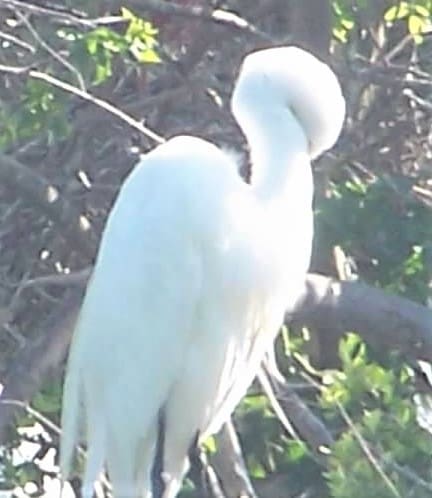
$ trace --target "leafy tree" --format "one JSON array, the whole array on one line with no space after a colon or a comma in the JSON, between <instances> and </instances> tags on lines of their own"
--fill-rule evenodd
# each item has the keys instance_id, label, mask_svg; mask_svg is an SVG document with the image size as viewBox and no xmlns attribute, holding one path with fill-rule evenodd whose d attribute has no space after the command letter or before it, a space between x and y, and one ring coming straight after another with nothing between
<instances>
[{"instance_id":1,"label":"leafy tree","mask_svg":"<svg viewBox=\"0 0 432 498\"><path fill-rule=\"evenodd\" d=\"M0 0L0 245L0 379L4 389L0 403L1 468L0 487L27 496L53 495L58 484L56 463L63 366L73 323L106 216L120 185L141 152L149 151L160 139L183 131L199 135L231 149L242 150L244 144L228 109L230 91L241 56L256 47L293 41L329 60L341 79L349 108L345 132L335 149L316 164L316 245L313 270L344 281L343 286L324 278L326 291L337 287L343 299L327 294L319 298L323 280L311 275L305 301L277 340L276 354L284 380L263 372L233 416L236 432L229 427L206 444L207 457L219 476L226 497L253 496L252 485L259 496L327 498L427 497L432 491L431 398L427 376L432 354L432 317L429 310L432 282L432 152L430 135L431 91L430 33L432 2L428 0L289 1L221 2L198 0L120 2L113 0L42 2ZM206 494L192 472L182 491L183 498ZM244 463L233 452L237 435L241 441ZM293 427L283 427L284 415ZM232 471L245 466L242 476Z\"/></svg>"}]
</instances>

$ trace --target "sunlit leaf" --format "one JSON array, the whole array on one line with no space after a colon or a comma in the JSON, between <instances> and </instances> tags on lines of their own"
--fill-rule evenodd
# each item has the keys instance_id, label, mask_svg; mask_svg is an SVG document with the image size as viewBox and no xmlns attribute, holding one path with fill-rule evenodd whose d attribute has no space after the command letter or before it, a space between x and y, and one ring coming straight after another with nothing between
<instances>
[{"instance_id":1,"label":"sunlit leaf","mask_svg":"<svg viewBox=\"0 0 432 498\"><path fill-rule=\"evenodd\" d=\"M391 22L400 19L402 19L408 16L410 12L410 4L407 2L400 2L400 3L389 8L384 14L384 20Z\"/></svg>"},{"instance_id":2,"label":"sunlit leaf","mask_svg":"<svg viewBox=\"0 0 432 498\"><path fill-rule=\"evenodd\" d=\"M424 18L417 15L410 15L408 19L408 26L409 32L413 35L417 35L421 33L425 30L427 24L425 19Z\"/></svg>"}]
</instances>

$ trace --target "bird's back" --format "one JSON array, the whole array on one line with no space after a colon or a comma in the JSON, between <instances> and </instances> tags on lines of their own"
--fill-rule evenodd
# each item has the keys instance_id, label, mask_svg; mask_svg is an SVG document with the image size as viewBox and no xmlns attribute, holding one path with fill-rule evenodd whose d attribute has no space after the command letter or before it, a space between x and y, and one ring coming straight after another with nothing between
<instances>
[{"instance_id":1,"label":"bird's back","mask_svg":"<svg viewBox=\"0 0 432 498\"><path fill-rule=\"evenodd\" d=\"M250 187L239 177L233 160L213 145L192 137L176 137L148 154L127 179L108 219L93 276L88 288L71 349L69 372L65 387L63 414L62 468L68 473L82 403L86 419L89 454L84 486L90 490L102 464L106 460L116 496L145 496L150 486L150 474L156 442L158 418L162 410L166 419L164 471L172 476L170 496L174 496L180 484L187 450L194 438L214 432L229 415L251 381L264 351L269 348L281 322L290 292L300 283L307 266L311 234L306 234L304 264L295 261L291 266L283 262L289 242L278 219L272 220L258 206ZM288 271L280 273L281 264Z\"/></svg>"}]
</instances>

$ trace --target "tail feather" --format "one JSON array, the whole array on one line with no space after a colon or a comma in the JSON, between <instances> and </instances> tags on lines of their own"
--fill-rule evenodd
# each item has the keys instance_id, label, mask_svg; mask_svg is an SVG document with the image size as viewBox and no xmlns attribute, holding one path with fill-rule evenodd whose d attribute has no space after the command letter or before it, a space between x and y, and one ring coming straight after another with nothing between
<instances>
[{"instance_id":1,"label":"tail feather","mask_svg":"<svg viewBox=\"0 0 432 498\"><path fill-rule=\"evenodd\" d=\"M87 444L87 456L82 486L82 498L91 498L94 494L94 486L105 463L113 489L113 495L117 498L151 498L151 470L155 452L157 429L156 421L152 422L135 409L130 397L122 403L115 388L113 391L113 401L108 402L105 390L90 388L92 379L88 371L84 373L71 359L64 386L62 417L62 429L60 449L60 465L62 486L71 473L76 445L79 441L82 428L85 424L85 437Z\"/></svg>"},{"instance_id":2,"label":"tail feather","mask_svg":"<svg viewBox=\"0 0 432 498\"><path fill-rule=\"evenodd\" d=\"M88 428L88 447L85 471L82 484L82 498L92 498L94 494L94 486L96 481L98 480L104 464L106 453L105 425L100 420L98 424L91 424Z\"/></svg>"},{"instance_id":3,"label":"tail feather","mask_svg":"<svg viewBox=\"0 0 432 498\"><path fill-rule=\"evenodd\" d=\"M150 430L146 438L141 438L137 437L137 432L124 430L124 426L117 425L115 428L112 427L109 433L111 437L107 443L107 466L109 475L113 488L113 493L116 498L151 498L151 473L152 463L154 456L155 436L156 426Z\"/></svg>"},{"instance_id":4,"label":"tail feather","mask_svg":"<svg viewBox=\"0 0 432 498\"><path fill-rule=\"evenodd\" d=\"M71 473L75 448L78 442L82 419L80 377L78 369L73 369L67 373L64 386L61 421L61 429L62 427L60 446L60 465L61 477L63 484Z\"/></svg>"}]
</instances>

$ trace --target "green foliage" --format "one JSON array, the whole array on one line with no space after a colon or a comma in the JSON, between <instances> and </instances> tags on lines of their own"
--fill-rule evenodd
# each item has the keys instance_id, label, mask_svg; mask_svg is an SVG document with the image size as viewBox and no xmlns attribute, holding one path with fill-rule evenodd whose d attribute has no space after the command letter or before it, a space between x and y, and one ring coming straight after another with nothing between
<instances>
[{"instance_id":1,"label":"green foliage","mask_svg":"<svg viewBox=\"0 0 432 498\"><path fill-rule=\"evenodd\" d=\"M369 359L366 346L356 334L348 334L340 343L341 370L327 374L326 385L322 393L321 404L329 421L344 421L345 428L340 434L332 452L329 471L326 473L332 498L371 497L379 496L384 498L398 496L405 497L426 498L431 492L421 482L429 482L432 476L432 469L430 463L432 455L432 437L418 426L416 410L410 398L412 372L395 358L392 369L386 368ZM414 473L405 471L412 468L416 469L417 479L413 479Z\"/></svg>"},{"instance_id":2,"label":"green foliage","mask_svg":"<svg viewBox=\"0 0 432 498\"><path fill-rule=\"evenodd\" d=\"M0 108L0 147L4 147L13 142L28 139L38 134L44 134L50 142L57 140L67 135L69 129L67 120L64 111L64 105L63 98L60 92L44 82L35 80L27 80L22 91L19 105Z\"/></svg>"},{"instance_id":3,"label":"green foliage","mask_svg":"<svg viewBox=\"0 0 432 498\"><path fill-rule=\"evenodd\" d=\"M31 496L40 496L43 489L43 478L46 473L43 469L47 465L43 461L48 450L52 445L52 438L44 424L44 420L48 420L52 424L58 424L61 404L62 380L58 379L45 385L32 400L31 408L19 415L16 428L10 436L8 445L0 451L1 468L0 489L24 488L29 481L35 485L35 491Z\"/></svg>"},{"instance_id":4,"label":"green foliage","mask_svg":"<svg viewBox=\"0 0 432 498\"><path fill-rule=\"evenodd\" d=\"M270 407L268 399L263 395L251 394L242 401L235 414L235 422L239 431L247 466L251 477L255 479L266 479L274 473L287 472L288 474L295 473L299 490L301 489L300 484L306 482L313 474L319 482L319 468L313 459L309 450L304 442L290 439L281 427L280 423Z\"/></svg>"},{"instance_id":5,"label":"green foliage","mask_svg":"<svg viewBox=\"0 0 432 498\"><path fill-rule=\"evenodd\" d=\"M61 406L61 397L63 386L62 388L63 382L59 380L55 382L52 382L46 386L36 394L32 401L32 407L38 412L44 415L49 416L55 416L59 414Z\"/></svg>"},{"instance_id":6,"label":"green foliage","mask_svg":"<svg viewBox=\"0 0 432 498\"><path fill-rule=\"evenodd\" d=\"M150 63L160 62L160 59L155 50L156 44L156 37L158 31L151 23L135 16L132 12L125 8L122 8L122 14L125 19L129 21L129 25L124 36L130 51L139 62Z\"/></svg>"},{"instance_id":7,"label":"green foliage","mask_svg":"<svg viewBox=\"0 0 432 498\"><path fill-rule=\"evenodd\" d=\"M391 24L401 20L407 23L407 27L409 32L419 44L423 41L423 34L431 27L432 3L430 0L417 0L412 2L405 1L401 1L387 10L384 14L384 20Z\"/></svg>"},{"instance_id":8,"label":"green foliage","mask_svg":"<svg viewBox=\"0 0 432 498\"><path fill-rule=\"evenodd\" d=\"M322 245L329 249L335 245L341 245L347 253L354 257L363 278L372 283L395 293L415 299L420 302L425 302L428 296L428 283L431 278L431 270L428 265L432 235L432 229L430 208L415 198L410 191L413 181L406 177L393 176L392 178L381 178L369 184L356 179L332 186L331 196L323 200L319 206L317 216L317 237Z\"/></svg>"},{"instance_id":9,"label":"green foliage","mask_svg":"<svg viewBox=\"0 0 432 498\"><path fill-rule=\"evenodd\" d=\"M396 2L380 14L388 26L401 22L405 23L408 31L413 37L416 43L421 43L424 38L423 34L429 30L431 26L432 6L431 0L416 0L414 1L400 1ZM368 12L373 12L377 4L372 0L362 0L354 3L350 0L334 0L332 3L334 18L333 29L333 35L335 39L342 43L347 43L350 33L355 27L359 13L363 11Z\"/></svg>"},{"instance_id":10,"label":"green foliage","mask_svg":"<svg viewBox=\"0 0 432 498\"><path fill-rule=\"evenodd\" d=\"M52 46L58 50L62 47L69 55L70 62L80 74L87 86L98 85L108 81L113 75L113 64L153 64L161 61L156 51L158 30L149 22L137 16L130 10L123 8L121 13L124 20L123 33L105 26L101 26L83 33L74 28L60 28L53 32ZM0 102L0 148L6 148L12 143L30 139L36 136L41 136L47 139L49 143L66 138L70 132L69 121L67 114L68 95L42 81L29 79L23 86L19 96L19 101L14 103ZM55 71L59 77L76 84L76 76L63 66ZM47 72L53 72L53 67L46 67Z\"/></svg>"},{"instance_id":11,"label":"green foliage","mask_svg":"<svg viewBox=\"0 0 432 498\"><path fill-rule=\"evenodd\" d=\"M352 10L350 3L346 1L337 0L332 2L332 7L334 19L333 26L333 35L335 39L342 43L346 43L350 32L355 26L355 16Z\"/></svg>"},{"instance_id":12,"label":"green foliage","mask_svg":"<svg viewBox=\"0 0 432 498\"><path fill-rule=\"evenodd\" d=\"M157 63L161 61L156 51L157 43L156 37L159 31L149 22L138 17L126 8L122 8L122 15L128 26L123 34L103 25L83 35L75 35L75 43L73 54L75 62L84 74L88 75L94 85L102 83L113 75L113 63L116 58L125 62L125 55L131 54L133 60L142 63Z\"/></svg>"}]
</instances>

